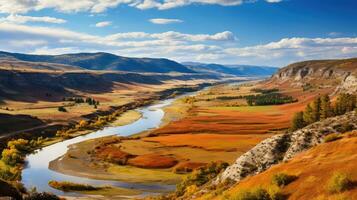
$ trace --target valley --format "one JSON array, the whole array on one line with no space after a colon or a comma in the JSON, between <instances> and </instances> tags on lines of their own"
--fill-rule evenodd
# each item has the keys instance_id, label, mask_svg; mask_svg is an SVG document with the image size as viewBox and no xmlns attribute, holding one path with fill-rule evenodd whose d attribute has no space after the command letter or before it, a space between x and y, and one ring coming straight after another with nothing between
<instances>
[{"instance_id":1,"label":"valley","mask_svg":"<svg viewBox=\"0 0 357 200\"><path fill-rule=\"evenodd\" d=\"M302 171L294 171L295 159L299 160L300 153L295 156L295 150L287 150L286 161L292 159L291 164L283 162L280 154L275 155L276 151L274 144L287 137L293 140L308 137L313 141L322 141L323 136L318 134L313 139L309 136L305 136L305 129L312 133L318 132L313 124L296 125L298 130L292 133L292 124L296 118L296 113L305 110L323 96L329 95L334 106L343 97L352 102L349 112L356 108L354 97L340 94L355 94L357 89L355 80L356 72L356 59L331 61L312 61L293 64L281 69L269 78L256 76L235 76L212 73L153 73L83 70L60 72L50 69L28 69L34 63L26 63L27 71L5 68L0 73L6 73L0 80L2 98L1 113L1 138L3 153L0 165L2 176L13 183L21 183L27 188L37 187L37 192L52 193L68 199L128 199L132 198L161 199L216 199L235 198L236 193L257 184L254 180L258 180L262 188L270 188L269 181L277 171L282 171L299 177L296 183L303 184ZM350 128L353 133L344 133L341 142L346 141L353 149L354 124ZM302 195L286 188L278 191L291 199L298 199ZM318 142L312 142L306 147L296 146L299 150L308 152L321 148ZM12 164L11 151L19 152L19 160ZM308 158L312 168L316 158ZM347 120L354 120L354 114L348 114ZM327 133L337 133L339 129L333 128ZM31 144L29 148L22 149L22 144ZM327 194L322 192L317 194L323 199ZM11 124L21 124L18 126L7 126ZM346 123L342 120L336 120L340 123ZM310 173L309 168L303 173ZM331 165L327 162L326 169ZM347 171L353 168L353 163Z\"/></svg>"}]
</instances>

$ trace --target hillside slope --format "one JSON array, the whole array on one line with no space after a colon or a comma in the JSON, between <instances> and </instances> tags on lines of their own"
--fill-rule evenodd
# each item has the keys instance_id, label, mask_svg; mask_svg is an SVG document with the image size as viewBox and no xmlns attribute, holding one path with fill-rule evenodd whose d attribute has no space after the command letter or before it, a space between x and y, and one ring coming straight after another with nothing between
<instances>
[{"instance_id":1,"label":"hillside slope","mask_svg":"<svg viewBox=\"0 0 357 200\"><path fill-rule=\"evenodd\" d=\"M343 173L348 174L350 179L357 180L357 173L356 168L357 158L356 145L357 141L356 132L353 134L344 134L344 138L333 142L324 143L298 155L288 162L279 164L272 167L263 173L249 177L231 188L226 194L232 196L240 191L260 186L264 188L269 188L272 184L272 178L275 174L282 173L293 175L298 178L280 190L282 194L288 197L289 200L308 199L357 199L357 187L353 187L348 190L341 193L334 194L329 191L328 187L331 177L336 173ZM223 199L221 196L216 199Z\"/></svg>"},{"instance_id":2,"label":"hillside slope","mask_svg":"<svg viewBox=\"0 0 357 200\"><path fill-rule=\"evenodd\" d=\"M187 62L182 64L193 70L198 72L205 73L223 74L237 76L269 76L275 73L278 69L279 68L262 66L242 65L230 65L212 64L208 64L191 62Z\"/></svg>"},{"instance_id":3,"label":"hillside slope","mask_svg":"<svg viewBox=\"0 0 357 200\"><path fill-rule=\"evenodd\" d=\"M323 142L324 136L333 133L344 133L343 126L347 122L353 130L357 129L357 116L353 111L344 115L326 119L320 122L317 122L306 127L289 134L276 135L263 141L252 149L238 158L235 163L226 169L220 177L215 181L220 182L228 179L232 180L239 181L250 175L253 175L261 172L276 164L281 161L287 161L299 153L304 151Z\"/></svg>"},{"instance_id":4,"label":"hillside slope","mask_svg":"<svg viewBox=\"0 0 357 200\"><path fill-rule=\"evenodd\" d=\"M304 90L310 90L333 87L336 89L335 93L340 92L357 93L357 58L350 58L352 59L330 60L321 60L307 61L295 63L287 66L281 69L275 74L271 78L267 83L273 86L278 87L277 86L297 88L304 88Z\"/></svg>"},{"instance_id":5,"label":"hillside slope","mask_svg":"<svg viewBox=\"0 0 357 200\"><path fill-rule=\"evenodd\" d=\"M177 80L212 79L217 79L217 77L213 76L198 74L183 74L177 75L155 74L147 74L123 72L105 72L101 73L86 71L57 73L51 72L28 72L8 70L0 70L0 103L4 100L13 100L27 102L35 102L40 100L45 101L61 101L62 98L66 96L75 96L75 91L85 92L94 94L101 93L112 92L115 87L120 87L121 84L125 84L134 85L138 84L161 85L164 81Z\"/></svg>"},{"instance_id":6,"label":"hillside slope","mask_svg":"<svg viewBox=\"0 0 357 200\"><path fill-rule=\"evenodd\" d=\"M53 63L68 65L74 66L86 69L95 70L115 70L133 72L147 72L166 73L170 72L191 73L195 72L178 63L174 61L166 59L142 58L133 58L123 57L112 54L100 52L98 53L80 53L74 54L52 55L35 55L14 53L4 52L0 52L0 59L7 60L11 60L32 62Z\"/></svg>"}]
</instances>

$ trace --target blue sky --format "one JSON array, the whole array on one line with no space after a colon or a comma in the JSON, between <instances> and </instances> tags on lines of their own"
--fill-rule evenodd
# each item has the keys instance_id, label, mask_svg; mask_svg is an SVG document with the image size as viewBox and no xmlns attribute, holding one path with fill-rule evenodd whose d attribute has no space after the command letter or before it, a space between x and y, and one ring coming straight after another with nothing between
<instances>
[{"instance_id":1,"label":"blue sky","mask_svg":"<svg viewBox=\"0 0 357 200\"><path fill-rule=\"evenodd\" d=\"M239 64L268 65L281 67L292 62L311 59L323 59L357 57L357 1L353 0L174 0L33 0L29 1L11 0L0 0L0 50L16 52L43 54L54 54L104 51L124 56L139 57L166 57L180 62L189 61L229 64Z\"/></svg>"}]
</instances>

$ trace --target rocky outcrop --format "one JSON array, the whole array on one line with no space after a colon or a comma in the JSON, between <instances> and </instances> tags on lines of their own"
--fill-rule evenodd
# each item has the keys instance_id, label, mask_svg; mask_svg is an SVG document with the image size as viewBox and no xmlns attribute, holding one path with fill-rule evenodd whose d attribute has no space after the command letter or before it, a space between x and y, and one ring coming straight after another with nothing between
<instances>
[{"instance_id":1,"label":"rocky outcrop","mask_svg":"<svg viewBox=\"0 0 357 200\"><path fill-rule=\"evenodd\" d=\"M335 93L345 93L356 94L357 92L357 77L353 75L350 75L346 77L342 82L336 89Z\"/></svg>"},{"instance_id":2,"label":"rocky outcrop","mask_svg":"<svg viewBox=\"0 0 357 200\"><path fill-rule=\"evenodd\" d=\"M248 176L257 174L282 161L287 161L292 158L297 154L323 142L324 136L331 133L341 133L345 132L347 128L353 130L357 129L357 115L354 111L344 115L326 119L320 122L317 122L297 131L280 135L276 135L263 141L257 145L255 147L238 158L235 163L227 168L222 174L218 176L214 183L219 183L228 180L233 180L237 182Z\"/></svg>"},{"instance_id":3,"label":"rocky outcrop","mask_svg":"<svg viewBox=\"0 0 357 200\"><path fill-rule=\"evenodd\" d=\"M325 60L307 61L295 63L287 66L281 69L274 75L271 78L268 82L275 84L281 84L288 83L294 87L300 87L309 84L320 86L329 87L335 87L339 86L342 81L346 80L346 78L350 79L357 76L357 58L352 59L332 60Z\"/></svg>"}]
</instances>

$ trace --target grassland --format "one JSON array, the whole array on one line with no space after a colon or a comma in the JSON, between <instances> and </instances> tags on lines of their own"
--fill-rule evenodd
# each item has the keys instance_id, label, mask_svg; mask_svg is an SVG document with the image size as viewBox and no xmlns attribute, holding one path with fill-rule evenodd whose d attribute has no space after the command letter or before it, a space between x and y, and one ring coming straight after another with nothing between
<instances>
[{"instance_id":1,"label":"grassland","mask_svg":"<svg viewBox=\"0 0 357 200\"><path fill-rule=\"evenodd\" d=\"M144 133L138 134L130 138L117 138L113 137L88 141L79 144L73 145L63 158L52 163L50 167L62 173L94 178L150 183L156 182L174 184L179 182L183 177L182 173L187 173L198 167L206 165L211 162L221 161L233 163L238 156L244 153L266 138L289 128L292 115L297 111L302 110L308 102L312 100L314 95L309 93L300 94L301 90L282 90L283 93L294 95L300 101L290 104L267 106L248 106L244 99L237 97L257 93L251 90L258 87L269 87L261 83L250 83L241 85L219 85L203 91L194 96L178 100L171 105L165 108L164 124L157 129ZM115 151L123 152L129 155L127 162L119 164L109 161L99 153L104 147L114 152L106 152L106 156L112 154L111 158L115 155ZM219 98L228 96L231 98ZM79 172L78 169L84 169Z\"/></svg>"}]
</instances>

